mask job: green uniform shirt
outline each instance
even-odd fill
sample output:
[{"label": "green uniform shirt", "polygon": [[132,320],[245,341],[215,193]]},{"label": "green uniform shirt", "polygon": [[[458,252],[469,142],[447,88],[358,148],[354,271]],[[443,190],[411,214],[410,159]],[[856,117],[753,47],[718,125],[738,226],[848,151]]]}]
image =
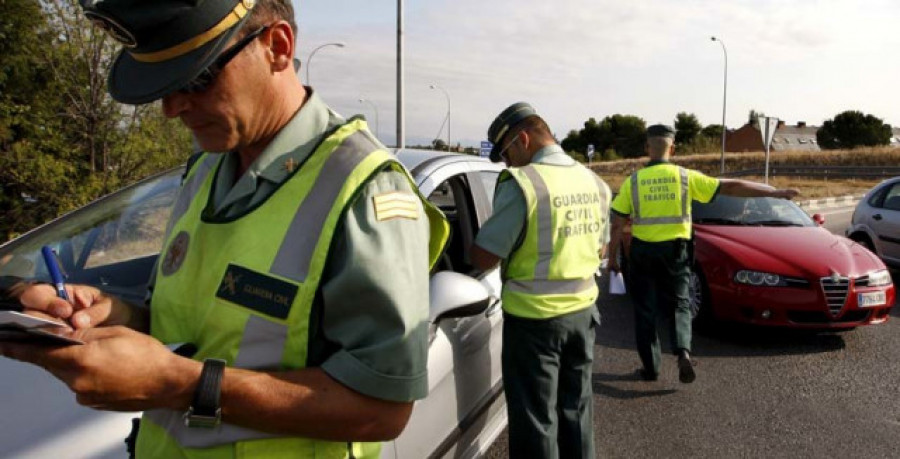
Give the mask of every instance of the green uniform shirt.
[{"label": "green uniform shirt", "polygon": [[[506,180],[497,184],[493,200],[493,211],[491,217],[480,229],[475,242],[481,248],[501,258],[507,259],[512,252],[520,245],[527,220],[526,202],[522,189],[515,180]],[[532,159],[532,163],[565,166],[574,164],[575,160],[568,156],[558,144],[544,147],[537,151]],[[609,240],[609,225],[606,225],[605,232],[601,241],[605,245]]]},{"label": "green uniform shirt", "polygon": [[[718,179],[706,175],[700,172],[689,169],[683,169],[687,174],[687,208],[688,218],[687,223],[682,225],[676,224],[664,225],[660,224],[643,226],[648,236],[641,238],[647,242],[656,242],[669,240],[690,238],[690,216],[691,208],[690,203],[695,200],[704,203],[709,202],[714,199],[718,192],[720,183]],[[631,175],[622,184],[618,193],[611,205],[611,211],[625,218],[629,218],[634,212],[632,197]],[[661,165],[670,165],[667,161],[654,160],[649,162],[644,169],[648,169]],[[676,215],[681,211],[671,213]],[[668,192],[675,193],[667,188]]]},{"label": "green uniform shirt", "polygon": [[[413,289],[417,285],[427,285],[427,273],[412,273],[401,269],[404,254],[414,251],[428,252],[428,240],[417,236],[428,226],[428,218],[376,221],[372,196],[392,191],[412,191],[408,179],[398,172],[384,171],[372,178],[346,213],[336,232],[320,287],[321,295],[312,313],[309,349],[309,367],[318,366],[335,379],[354,390],[376,398],[399,401],[409,401],[427,396],[427,343],[418,342],[422,334],[412,332],[422,326],[415,311],[428,303],[428,289]],[[299,167],[327,135],[346,121],[326,105],[311,88],[306,87],[310,94],[305,104],[235,183],[233,178],[240,161],[236,152],[227,153],[212,191],[213,206],[217,217],[237,216],[260,203],[273,193],[288,176],[293,168]],[[417,276],[425,276],[425,283]]]}]

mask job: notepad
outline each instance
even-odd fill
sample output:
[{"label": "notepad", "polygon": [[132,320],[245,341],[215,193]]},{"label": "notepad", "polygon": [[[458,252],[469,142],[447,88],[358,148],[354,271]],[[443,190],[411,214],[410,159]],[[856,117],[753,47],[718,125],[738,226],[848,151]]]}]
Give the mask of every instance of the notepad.
[{"label": "notepad", "polygon": [[41,318],[14,311],[1,310],[0,315],[0,340],[28,341],[43,342],[47,344],[83,344],[83,342],[71,336],[72,328],[63,322]]}]

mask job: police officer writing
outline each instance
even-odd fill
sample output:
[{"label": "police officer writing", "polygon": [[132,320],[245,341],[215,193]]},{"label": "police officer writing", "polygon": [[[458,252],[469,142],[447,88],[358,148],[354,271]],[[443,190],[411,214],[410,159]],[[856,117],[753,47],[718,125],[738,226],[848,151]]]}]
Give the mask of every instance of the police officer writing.
[{"label": "police officer writing", "polygon": [[[744,180],[711,178],[699,172],[674,165],[668,162],[674,151],[674,129],[664,125],[653,125],[648,128],[645,150],[651,160],[646,165],[625,180],[612,204],[613,217],[610,246],[616,248],[620,245],[626,219],[631,218],[632,236],[629,257],[630,291],[634,302],[635,328],[637,348],[643,367],[637,371],[642,379],[650,381],[658,379],[660,363],[660,347],[657,331],[657,319],[665,311],[674,310],[671,334],[671,348],[678,358],[679,380],[683,383],[692,383],[696,376],[691,356],[692,324],[688,292],[690,271],[691,201],[710,202],[719,194],[742,197],[768,197],[790,199],[798,195],[799,191],[792,189],[776,189],[770,186]],[[618,272],[620,268],[616,256],[611,256],[608,265],[609,270]]]},{"label": "police officer writing", "polygon": [[[164,115],[182,120],[206,152],[191,160],[171,216],[148,299],[149,308],[132,305],[90,286],[68,286],[71,303],[57,298],[49,285],[33,285],[18,298],[27,309],[67,319],[85,344],[57,347],[1,343],[0,354],[42,366],[70,387],[80,404],[103,410],[145,410],[137,440],[138,457],[379,457],[380,441],[396,437],[406,425],[414,402],[427,394],[428,276],[446,238],[448,228],[441,214],[421,197],[407,172],[358,119],[345,120],[329,108],[310,87],[302,86],[293,64],[297,29],[290,0],[228,1],[98,0],[83,2],[84,13],[125,45],[110,69],[108,88],[114,100],[137,105],[161,99]],[[163,345],[187,342],[197,348],[192,358],[180,357]]]},{"label": "police officer writing", "polygon": [[595,174],[569,157],[556,142],[548,126],[530,104],[519,102],[505,109],[490,126],[487,136],[494,145],[490,160],[497,162],[502,159],[509,168],[500,174],[494,197],[493,214],[481,229],[471,250],[472,264],[484,272],[502,262],[502,299],[504,315],[502,362],[503,382],[508,407],[510,456],[514,458],[594,458],[591,379],[595,336],[600,314],[595,306],[598,290],[594,278],[605,239],[610,192],[608,186]]}]

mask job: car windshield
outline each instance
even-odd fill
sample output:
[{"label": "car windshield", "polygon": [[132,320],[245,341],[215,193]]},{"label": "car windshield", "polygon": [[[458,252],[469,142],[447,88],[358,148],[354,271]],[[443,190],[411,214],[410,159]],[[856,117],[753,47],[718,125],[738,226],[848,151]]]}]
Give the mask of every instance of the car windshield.
[{"label": "car windshield", "polygon": [[801,209],[790,200],[771,198],[742,198],[727,196],[717,196],[712,202],[705,204],[694,202],[692,209],[692,219],[694,223],[716,225],[767,226],[787,226],[810,227],[816,226],[815,222]]},{"label": "car windshield", "polygon": [[161,246],[171,208],[177,193],[183,169],[178,168],[153,177],[101,199],[35,230],[26,237],[20,238],[0,247],[0,276],[11,276],[48,282],[50,278],[41,254],[41,246],[50,246],[57,254],[67,282],[93,285],[140,303],[144,298],[147,281]]}]

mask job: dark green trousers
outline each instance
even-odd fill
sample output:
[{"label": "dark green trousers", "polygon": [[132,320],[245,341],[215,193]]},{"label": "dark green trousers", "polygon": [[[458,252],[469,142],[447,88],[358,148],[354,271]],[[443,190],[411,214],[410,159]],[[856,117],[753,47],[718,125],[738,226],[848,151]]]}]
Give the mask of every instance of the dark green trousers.
[{"label": "dark green trousers", "polygon": [[636,344],[640,358],[645,369],[658,375],[660,363],[660,345],[657,330],[658,323],[663,314],[674,314],[670,336],[672,351],[676,352],[680,349],[691,350],[692,322],[689,299],[690,268],[689,263],[689,241],[679,240],[652,243],[633,238],[629,258],[630,292],[634,304]]},{"label": "dark green trousers", "polygon": [[511,458],[581,458],[594,459],[592,367],[595,336],[600,317],[595,305],[586,309],[551,319],[541,320],[523,319],[504,313],[502,360],[503,380],[509,419],[509,452]]}]

